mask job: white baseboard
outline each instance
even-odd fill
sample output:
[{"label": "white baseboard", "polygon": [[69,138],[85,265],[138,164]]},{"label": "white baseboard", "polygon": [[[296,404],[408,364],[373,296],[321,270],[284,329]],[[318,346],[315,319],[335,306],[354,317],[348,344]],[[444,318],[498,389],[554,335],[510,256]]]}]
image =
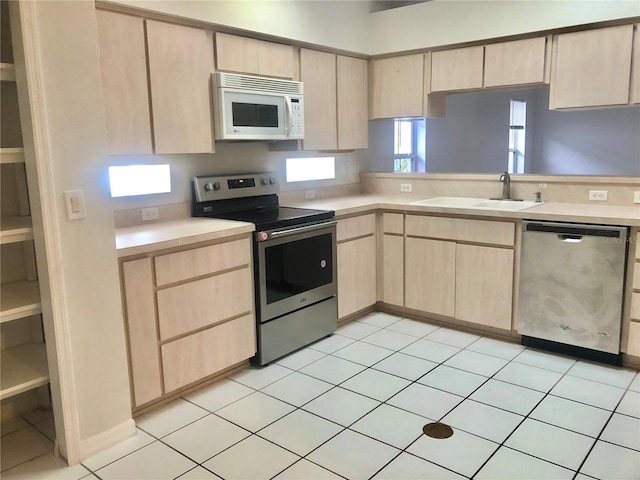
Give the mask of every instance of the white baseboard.
[{"label": "white baseboard", "polygon": [[80,441],[80,462],[113,446],[118,443],[123,441],[136,435],[136,427],[133,418],[126,421],[99,434],[84,440]]}]

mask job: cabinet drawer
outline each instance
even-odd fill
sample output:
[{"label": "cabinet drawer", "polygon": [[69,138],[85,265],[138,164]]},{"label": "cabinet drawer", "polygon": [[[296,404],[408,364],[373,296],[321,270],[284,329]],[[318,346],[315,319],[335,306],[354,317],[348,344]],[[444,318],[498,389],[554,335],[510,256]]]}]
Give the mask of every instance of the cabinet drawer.
[{"label": "cabinet drawer", "polygon": [[640,259],[640,234],[639,232],[636,236],[636,242],[635,257],[636,259]]},{"label": "cabinet drawer", "polygon": [[163,345],[161,349],[163,364],[165,389],[167,393],[211,375],[251,357],[256,353],[255,322],[253,313],[214,327]]},{"label": "cabinet drawer", "polygon": [[626,351],[627,354],[635,356],[640,356],[640,323],[636,322],[630,322],[629,329],[628,341]]},{"label": "cabinet drawer", "polygon": [[630,313],[631,319],[632,319],[640,321],[640,293],[635,293],[635,291],[632,295],[631,308],[631,315]]},{"label": "cabinet drawer", "polygon": [[515,223],[505,222],[437,217],[407,215],[405,225],[407,235],[457,241],[480,243],[507,246],[513,246],[515,239]]},{"label": "cabinet drawer", "polygon": [[636,262],[638,263],[634,263],[633,280],[633,286],[632,288],[636,289],[640,289],[640,262]]},{"label": "cabinet drawer", "polygon": [[375,214],[369,214],[365,215],[339,220],[337,226],[337,240],[338,242],[362,236],[371,235],[375,233],[376,221]]},{"label": "cabinet drawer", "polygon": [[160,339],[166,340],[199,328],[205,327],[230,317],[248,312],[253,310],[253,299],[252,276],[249,268],[241,269],[161,290],[157,292]]},{"label": "cabinet drawer", "polygon": [[157,287],[220,271],[243,265],[251,264],[251,250],[250,239],[247,238],[208,246],[155,257],[156,277]]},{"label": "cabinet drawer", "polygon": [[404,214],[387,213],[383,213],[383,229],[384,233],[404,234]]}]

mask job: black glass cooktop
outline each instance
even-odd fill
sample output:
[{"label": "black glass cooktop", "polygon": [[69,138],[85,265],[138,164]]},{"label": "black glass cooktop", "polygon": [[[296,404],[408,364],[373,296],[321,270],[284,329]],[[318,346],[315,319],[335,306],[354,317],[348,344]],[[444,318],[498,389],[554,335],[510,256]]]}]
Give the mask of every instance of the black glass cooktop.
[{"label": "black glass cooktop", "polygon": [[206,216],[209,218],[217,218],[255,223],[257,230],[267,230],[322,221],[331,219],[335,216],[333,211],[320,210],[281,206],[262,207],[249,210],[244,210],[219,213],[212,213]]}]

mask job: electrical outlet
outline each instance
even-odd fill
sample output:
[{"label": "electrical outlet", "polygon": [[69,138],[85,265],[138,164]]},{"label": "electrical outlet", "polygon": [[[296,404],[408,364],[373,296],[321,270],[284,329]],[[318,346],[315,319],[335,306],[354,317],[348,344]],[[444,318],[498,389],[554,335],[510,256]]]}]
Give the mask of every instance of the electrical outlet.
[{"label": "electrical outlet", "polygon": [[542,189],[546,189],[547,188],[547,184],[545,183],[539,183],[538,188]]},{"label": "electrical outlet", "polygon": [[314,190],[309,190],[305,191],[305,198],[307,199],[311,199],[315,198],[315,194]]},{"label": "electrical outlet", "polygon": [[633,202],[636,204],[640,204],[640,191],[635,191],[634,194]]},{"label": "electrical outlet", "polygon": [[358,173],[360,172],[360,168],[359,163],[356,159],[354,162],[353,160],[353,172],[357,174]]},{"label": "electrical outlet", "polygon": [[602,190],[590,190],[589,193],[589,200],[592,201],[607,201],[608,197],[608,191]]},{"label": "electrical outlet", "polygon": [[159,211],[157,207],[153,207],[149,208],[145,208],[141,209],[141,215],[142,221],[148,221],[155,220],[159,219]]},{"label": "electrical outlet", "polygon": [[400,187],[400,191],[403,192],[412,192],[412,184],[401,184]]}]

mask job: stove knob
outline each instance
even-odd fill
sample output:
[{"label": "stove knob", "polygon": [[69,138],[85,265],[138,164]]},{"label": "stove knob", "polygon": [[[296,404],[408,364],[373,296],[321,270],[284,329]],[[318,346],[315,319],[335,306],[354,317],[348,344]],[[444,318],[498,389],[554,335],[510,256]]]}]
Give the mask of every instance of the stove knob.
[{"label": "stove knob", "polygon": [[214,184],[210,182],[204,185],[204,190],[207,191],[212,191],[214,188]]},{"label": "stove knob", "polygon": [[262,186],[263,185],[267,185],[269,184],[269,180],[267,178],[263,178],[261,181]]},{"label": "stove knob", "polygon": [[213,189],[215,190],[219,190],[221,189],[221,185],[220,182],[215,182],[213,185]]},{"label": "stove knob", "polygon": [[274,177],[269,177],[269,184],[274,185],[276,182]]}]

